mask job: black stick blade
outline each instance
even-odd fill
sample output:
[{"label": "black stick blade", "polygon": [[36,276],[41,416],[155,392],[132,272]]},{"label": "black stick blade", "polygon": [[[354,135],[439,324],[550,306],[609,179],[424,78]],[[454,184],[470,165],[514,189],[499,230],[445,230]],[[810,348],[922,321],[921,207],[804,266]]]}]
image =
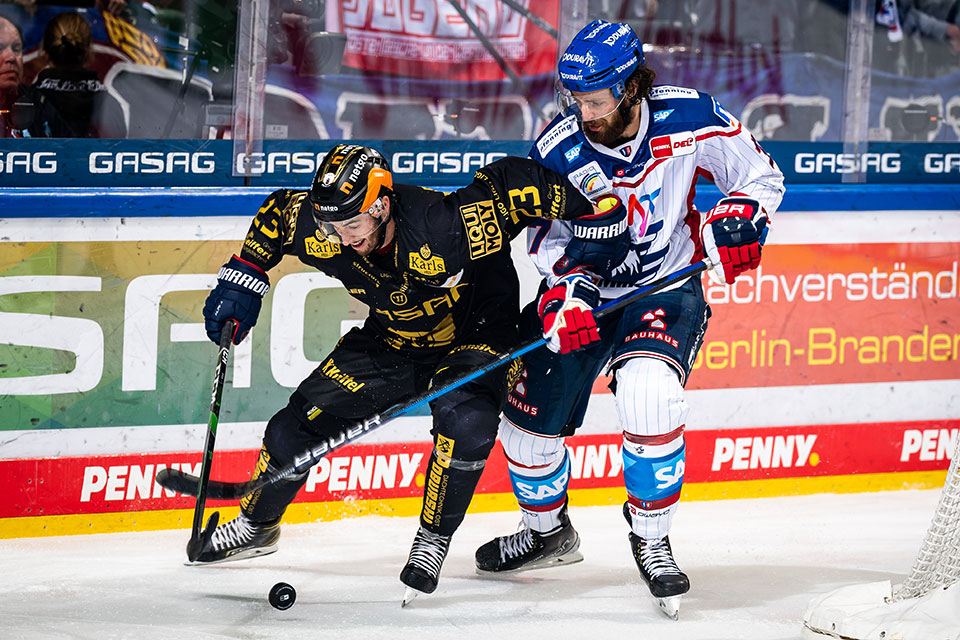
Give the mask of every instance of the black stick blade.
[{"label": "black stick blade", "polygon": [[[164,468],[157,473],[156,482],[165,488],[187,496],[196,496],[198,492],[198,477],[176,469]],[[207,489],[207,497],[216,500],[231,500],[238,499],[248,494],[248,483],[225,482],[210,480]]]}]

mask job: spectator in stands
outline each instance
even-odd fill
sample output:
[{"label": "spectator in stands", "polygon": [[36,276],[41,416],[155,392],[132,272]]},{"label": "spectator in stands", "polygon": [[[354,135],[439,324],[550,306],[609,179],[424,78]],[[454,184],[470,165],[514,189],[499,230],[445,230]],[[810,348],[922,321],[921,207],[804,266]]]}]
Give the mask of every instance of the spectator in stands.
[{"label": "spectator in stands", "polygon": [[19,28],[12,22],[6,18],[0,16],[0,137],[10,137],[14,128],[12,124],[13,105],[24,91],[22,84],[23,70],[23,40]]},{"label": "spectator in stands", "polygon": [[58,13],[48,24],[44,32],[43,49],[52,65],[40,72],[27,95],[36,107],[37,114],[28,132],[34,137],[47,137],[114,138],[126,136],[126,127],[120,105],[99,81],[96,72],[84,68],[91,55],[91,30],[85,19],[76,12]]},{"label": "spectator in stands", "polygon": [[954,54],[960,53],[960,3],[956,0],[898,0],[897,4],[904,33],[909,34],[916,32],[925,37],[933,40],[948,43]]},{"label": "spectator in stands", "polygon": [[128,5],[127,0],[96,0],[94,4],[95,8],[99,10],[104,14],[108,13],[117,18],[132,24],[134,21],[132,10]]}]

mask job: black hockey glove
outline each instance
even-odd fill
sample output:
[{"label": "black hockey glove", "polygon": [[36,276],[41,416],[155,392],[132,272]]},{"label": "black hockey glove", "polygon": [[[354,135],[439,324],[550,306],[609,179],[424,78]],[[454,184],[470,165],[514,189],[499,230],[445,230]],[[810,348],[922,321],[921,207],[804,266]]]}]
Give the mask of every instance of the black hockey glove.
[{"label": "black hockey glove", "polygon": [[599,198],[595,204],[599,211],[593,214],[570,220],[573,231],[573,237],[564,250],[564,254],[555,264],[553,268],[555,275],[562,276],[580,267],[604,278],[610,278],[614,269],[624,261],[631,247],[626,209],[617,196],[607,195]]},{"label": "black hockey glove", "polygon": [[267,275],[258,267],[234,255],[219,271],[217,285],[207,297],[203,310],[206,333],[213,342],[219,344],[224,325],[228,319],[233,319],[238,323],[232,339],[234,344],[239,344],[256,323],[261,308],[262,298],[270,289]]}]

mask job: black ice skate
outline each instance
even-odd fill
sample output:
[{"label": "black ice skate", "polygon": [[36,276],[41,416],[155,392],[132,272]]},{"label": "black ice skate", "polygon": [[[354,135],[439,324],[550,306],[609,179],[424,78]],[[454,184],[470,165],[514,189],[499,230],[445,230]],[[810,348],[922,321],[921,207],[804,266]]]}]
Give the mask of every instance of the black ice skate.
[{"label": "black ice skate", "polygon": [[552,566],[576,563],[583,560],[583,556],[578,550],[580,542],[578,534],[572,526],[567,515],[566,506],[559,515],[561,526],[547,533],[536,532],[524,526],[520,531],[511,535],[496,538],[478,548],[475,556],[478,573],[487,574],[516,572]]},{"label": "black ice skate", "polygon": [[407,587],[401,606],[405,606],[410,602],[420,593],[432,593],[436,590],[442,565],[448,551],[452,536],[446,536],[434,533],[420,527],[414,539],[408,560],[400,575],[400,579]]},{"label": "black ice skate", "polygon": [[634,558],[641,574],[651,593],[657,599],[660,607],[671,619],[678,620],[680,597],[689,591],[689,579],[678,567],[673,557],[668,536],[658,540],[649,540],[641,538],[631,531],[629,536]]},{"label": "black ice skate", "polygon": [[280,534],[280,518],[264,523],[256,523],[251,521],[241,512],[236,518],[217,527],[201,549],[195,561],[187,564],[201,565],[221,563],[274,553],[278,550],[278,541]]}]

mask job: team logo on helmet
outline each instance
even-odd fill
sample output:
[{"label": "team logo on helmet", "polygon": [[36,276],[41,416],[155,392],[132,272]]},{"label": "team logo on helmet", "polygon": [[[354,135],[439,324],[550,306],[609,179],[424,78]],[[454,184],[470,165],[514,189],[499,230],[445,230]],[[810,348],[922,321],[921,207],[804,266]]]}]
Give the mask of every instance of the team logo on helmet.
[{"label": "team logo on helmet", "polygon": [[358,145],[346,145],[340,144],[330,151],[315,176],[309,195],[317,223],[342,221],[370,209],[383,194],[384,190],[392,190],[392,178],[387,160],[375,149]]},{"label": "team logo on helmet", "polygon": [[614,97],[618,98],[623,84],[638,66],[644,64],[642,44],[630,25],[626,23],[612,23],[597,19],[585,27],[576,35],[561,57],[557,67],[561,83],[568,91],[589,92],[610,88],[614,90]]}]

